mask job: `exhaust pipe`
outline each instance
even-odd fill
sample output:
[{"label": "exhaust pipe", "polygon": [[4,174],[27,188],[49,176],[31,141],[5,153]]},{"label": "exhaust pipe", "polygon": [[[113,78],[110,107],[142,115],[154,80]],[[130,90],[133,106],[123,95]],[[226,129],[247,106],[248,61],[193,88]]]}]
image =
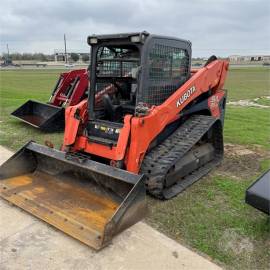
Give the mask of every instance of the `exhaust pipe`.
[{"label": "exhaust pipe", "polygon": [[0,167],[0,196],[82,242],[91,247],[98,250],[109,244],[114,236],[142,219],[146,214],[146,203],[144,183],[144,176],[130,173],[126,171],[83,158],[73,159],[67,158],[66,153],[33,142],[29,142],[16,153]]}]

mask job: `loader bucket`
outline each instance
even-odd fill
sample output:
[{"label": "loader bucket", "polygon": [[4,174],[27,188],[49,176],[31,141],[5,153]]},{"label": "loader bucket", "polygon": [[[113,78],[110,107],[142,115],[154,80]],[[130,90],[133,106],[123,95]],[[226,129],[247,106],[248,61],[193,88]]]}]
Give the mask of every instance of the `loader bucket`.
[{"label": "loader bucket", "polygon": [[67,157],[65,153],[33,142],[29,142],[8,160],[0,166],[0,196],[12,203],[52,225],[69,235],[98,250],[110,243],[112,237],[142,219],[146,213],[146,207],[144,181],[144,175],[138,175],[87,159]]},{"label": "loader bucket", "polygon": [[49,132],[63,130],[64,126],[64,108],[55,106],[50,104],[46,104],[35,101],[29,100],[13,112],[10,114],[20,120],[25,122],[31,125],[44,131],[48,131]]}]

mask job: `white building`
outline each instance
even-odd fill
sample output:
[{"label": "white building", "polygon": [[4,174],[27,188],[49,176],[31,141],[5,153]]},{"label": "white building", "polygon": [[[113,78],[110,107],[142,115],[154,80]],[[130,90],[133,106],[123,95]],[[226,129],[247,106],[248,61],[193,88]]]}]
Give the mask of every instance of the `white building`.
[{"label": "white building", "polygon": [[231,62],[270,62],[270,55],[249,55],[245,56],[239,55],[232,55],[228,57]]}]

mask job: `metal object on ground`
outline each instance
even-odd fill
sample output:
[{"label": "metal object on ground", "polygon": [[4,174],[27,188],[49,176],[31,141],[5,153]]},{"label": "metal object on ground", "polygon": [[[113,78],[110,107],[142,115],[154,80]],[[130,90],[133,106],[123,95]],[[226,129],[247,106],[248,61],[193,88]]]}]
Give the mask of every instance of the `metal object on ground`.
[{"label": "metal object on ground", "polygon": [[13,112],[10,114],[13,116],[24,122],[25,122],[35,127],[45,131],[54,131],[63,130],[64,126],[64,108],[55,106],[50,104],[45,104],[37,101],[29,100]]},{"label": "metal object on ground", "polygon": [[70,155],[67,159],[67,155],[63,152],[39,145],[33,142],[29,142],[0,167],[0,196],[86,244],[98,250],[110,243],[113,236],[134,224],[145,216],[146,212],[145,192],[143,176],[134,174],[84,158],[76,159]]},{"label": "metal object on ground", "polygon": [[246,197],[245,199],[248,204],[269,215],[270,213],[270,168],[269,170],[258,178],[246,191]]}]

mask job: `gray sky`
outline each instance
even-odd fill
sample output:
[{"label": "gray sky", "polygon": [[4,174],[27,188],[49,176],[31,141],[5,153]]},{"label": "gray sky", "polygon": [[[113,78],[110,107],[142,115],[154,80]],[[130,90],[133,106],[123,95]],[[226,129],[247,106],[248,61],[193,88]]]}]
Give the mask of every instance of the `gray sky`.
[{"label": "gray sky", "polygon": [[165,0],[161,1],[153,0],[128,0],[122,1],[94,0],[0,0],[1,13],[0,20],[0,52],[6,52],[6,43],[8,43],[11,52],[34,52],[53,53],[55,49],[63,50],[63,34],[66,33],[68,51],[87,52],[89,48],[86,42],[87,34],[97,34],[140,31],[145,30],[151,33],[167,35],[188,39],[193,43],[193,56],[208,56],[212,54],[223,56],[234,54],[270,54],[270,0]]}]

